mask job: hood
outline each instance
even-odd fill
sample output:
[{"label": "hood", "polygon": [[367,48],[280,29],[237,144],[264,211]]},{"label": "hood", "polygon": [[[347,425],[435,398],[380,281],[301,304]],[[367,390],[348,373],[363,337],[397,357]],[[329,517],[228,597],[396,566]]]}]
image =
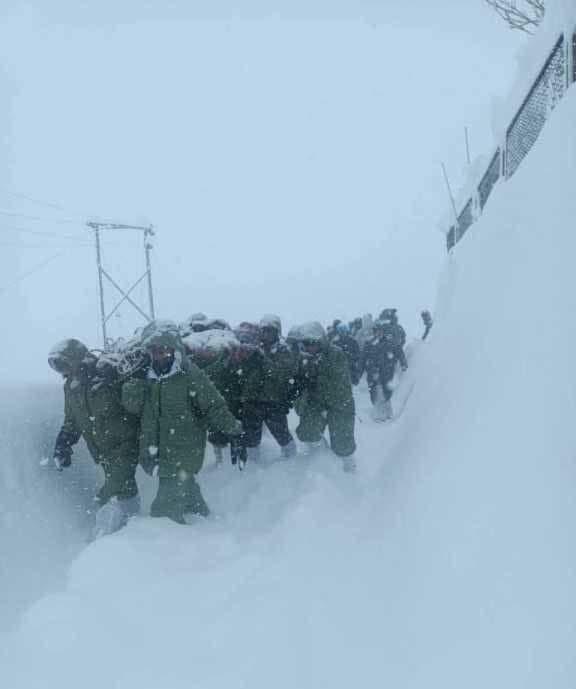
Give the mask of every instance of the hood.
[{"label": "hood", "polygon": [[326,341],[326,334],[322,325],[318,322],[312,321],[313,322],[308,322],[297,327],[297,331],[295,339],[301,341],[307,340],[325,343]]},{"label": "hood", "polygon": [[72,371],[76,371],[85,363],[90,359],[94,358],[90,353],[87,347],[83,343],[76,339],[71,338],[62,341],[56,344],[49,352],[48,361],[52,367],[58,370],[57,363],[60,362],[65,363],[68,368]]},{"label": "hood", "polygon": [[49,353],[49,358],[62,358],[71,361],[76,361],[80,362],[89,352],[88,348],[83,343],[76,339],[71,338],[61,341],[52,347]]},{"label": "hood", "polygon": [[271,314],[265,314],[261,319],[259,323],[260,328],[264,328],[266,327],[273,328],[280,334],[282,334],[282,330],[281,319],[277,315]]},{"label": "hood", "polygon": [[148,346],[148,340],[155,335],[164,333],[171,334],[177,338],[179,337],[179,330],[178,326],[174,321],[168,320],[156,320],[148,323],[142,330],[140,336],[142,345]]},{"label": "hood", "polygon": [[149,369],[148,376],[152,378],[166,378],[182,371],[190,371],[190,363],[186,355],[186,350],[183,342],[179,335],[172,332],[160,330],[149,335],[143,343],[143,345],[148,352],[155,346],[159,346],[168,347],[174,350],[175,354],[174,363],[170,372],[161,376],[157,376],[154,372],[152,366]]},{"label": "hood", "polygon": [[259,326],[253,323],[247,322],[242,322],[234,331],[235,335],[240,343],[243,344],[257,346],[259,342]]}]

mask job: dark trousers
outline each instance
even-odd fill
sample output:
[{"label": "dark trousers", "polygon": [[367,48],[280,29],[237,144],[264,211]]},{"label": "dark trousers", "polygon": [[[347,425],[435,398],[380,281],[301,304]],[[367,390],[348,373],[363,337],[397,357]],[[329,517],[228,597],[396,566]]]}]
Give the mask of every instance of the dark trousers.
[{"label": "dark trousers", "polygon": [[383,399],[387,401],[391,399],[393,390],[392,391],[391,384],[394,378],[394,370],[384,372],[384,375],[380,374],[373,377],[369,376],[368,379],[368,385],[372,404],[375,404],[378,398],[378,389],[382,390]]},{"label": "dark trousers", "polygon": [[261,442],[264,423],[280,446],[283,447],[290,443],[293,439],[288,427],[288,415],[285,405],[269,402],[250,402],[243,405],[242,416],[242,422],[244,430],[244,439],[247,447],[257,447]]}]

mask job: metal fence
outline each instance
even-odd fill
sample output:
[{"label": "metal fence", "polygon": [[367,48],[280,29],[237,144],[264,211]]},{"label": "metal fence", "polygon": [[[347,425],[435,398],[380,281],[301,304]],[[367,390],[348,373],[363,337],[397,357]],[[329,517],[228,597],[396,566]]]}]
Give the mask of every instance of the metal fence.
[{"label": "metal fence", "polygon": [[535,143],[550,113],[562,97],[566,89],[566,56],[564,46],[564,38],[562,35],[507,131],[506,138],[506,146],[505,171],[507,179],[512,176]]},{"label": "metal fence", "polygon": [[473,199],[470,199],[458,217],[457,228],[458,229],[457,236],[457,240],[459,241],[465,233],[474,222],[473,207]]},{"label": "metal fence", "polygon": [[551,112],[561,99],[569,86],[576,81],[576,33],[570,33],[571,39],[566,41],[563,34],[558,40],[508,128],[503,146],[497,149],[471,198],[467,200],[455,223],[449,230],[446,237],[448,252],[454,247],[474,222],[474,208],[478,208],[478,213],[482,212],[495,186],[501,178],[509,179],[515,172],[533,146]]},{"label": "metal fence", "polygon": [[483,209],[495,185],[501,177],[501,152],[499,148],[493,157],[491,162],[478,187],[478,193],[480,209]]}]

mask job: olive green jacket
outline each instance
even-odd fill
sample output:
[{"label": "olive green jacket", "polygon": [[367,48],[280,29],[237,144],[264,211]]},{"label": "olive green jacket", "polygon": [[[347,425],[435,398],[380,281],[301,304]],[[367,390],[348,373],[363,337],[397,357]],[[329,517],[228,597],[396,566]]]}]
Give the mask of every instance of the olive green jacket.
[{"label": "olive green jacket", "polygon": [[240,433],[240,425],[230,412],[223,398],[205,373],[190,362],[185,369],[157,378],[151,372],[146,379],[133,379],[123,385],[122,400],[126,409],[140,417],[139,459],[144,469],[150,473],[157,464],[160,478],[179,478],[185,473],[197,474],[202,467],[206,443],[206,434],[208,429],[231,435]]},{"label": "olive green jacket", "polygon": [[264,352],[262,363],[262,383],[259,392],[259,401],[270,402],[287,405],[291,404],[295,396],[296,379],[298,367],[298,357],[281,341],[269,351]]},{"label": "olive green jacket", "polygon": [[346,355],[340,350],[330,345],[325,345],[319,360],[302,366],[300,376],[303,382],[303,391],[295,406],[297,412],[300,417],[300,424],[297,430],[298,438],[303,441],[319,441],[326,426],[328,426],[332,450],[339,456],[350,456],[355,450],[354,428],[355,424],[355,406],[349,367]]},{"label": "olive green jacket", "polygon": [[65,418],[60,435],[66,435],[68,445],[72,446],[83,437],[95,462],[117,461],[122,457],[135,458],[137,452],[138,420],[123,408],[121,400],[121,384],[117,382],[107,382],[100,380],[71,378],[66,380],[64,387],[65,405]]}]

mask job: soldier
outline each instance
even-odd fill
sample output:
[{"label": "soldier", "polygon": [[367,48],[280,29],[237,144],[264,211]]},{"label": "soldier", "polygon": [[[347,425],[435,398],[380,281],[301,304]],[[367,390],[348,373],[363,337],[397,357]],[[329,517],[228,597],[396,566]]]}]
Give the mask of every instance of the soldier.
[{"label": "soldier", "polygon": [[[392,389],[391,385],[394,377],[397,365],[401,366],[402,370],[406,370],[408,365],[403,349],[403,335],[404,331],[390,319],[383,321],[379,319],[374,326],[374,337],[365,344],[363,355],[363,364],[366,371],[368,384],[372,403],[375,409],[375,416],[376,420],[384,421],[392,418],[392,410],[391,403]],[[398,328],[402,330],[400,334]]]},{"label": "soldier", "polygon": [[[232,331],[215,329],[192,334],[183,339],[191,361],[206,373],[226,402],[229,409],[236,418],[240,420],[243,380],[250,368],[250,364],[244,365],[245,361],[250,358],[250,352],[241,344]],[[217,466],[223,462],[224,451],[230,442],[232,463],[242,469],[246,461],[246,448],[243,435],[233,438],[218,431],[211,431],[208,436],[208,441],[212,444]]]},{"label": "soldier", "polygon": [[350,335],[349,325],[341,323],[337,327],[337,331],[336,336],[332,339],[331,344],[339,348],[346,355],[349,367],[352,383],[354,386],[358,385],[362,374],[361,351],[358,343],[355,338]]},{"label": "soldier", "polygon": [[83,437],[94,461],[103,468],[105,482],[94,498],[98,506],[93,534],[94,538],[111,533],[125,525],[128,518],[138,512],[140,506],[135,475],[138,459],[138,419],[125,411],[121,403],[121,381],[114,366],[107,364],[104,358],[98,359],[77,339],[67,339],[52,349],[49,355],[48,364],[64,378],[64,398],[65,418],[57,438],[54,453],[54,461],[59,471],[70,466],[73,446]]},{"label": "soldier", "polygon": [[424,310],[421,312],[421,316],[425,329],[421,339],[425,341],[431,329],[433,324],[433,320],[431,315],[428,310]]},{"label": "soldier", "polygon": [[403,347],[406,342],[406,334],[404,328],[399,323],[397,312],[397,309],[393,308],[387,308],[382,311],[378,319],[380,325],[386,326],[388,332],[393,333],[396,343]]},{"label": "soldier", "polygon": [[181,340],[175,332],[150,329],[142,343],[149,356],[150,363],[140,379],[132,379],[124,384],[122,394],[123,402],[127,410],[139,416],[141,421],[139,456],[141,464],[147,473],[159,478],[158,492],[151,506],[151,515],[155,517],[167,517],[180,524],[188,523],[193,515],[208,516],[209,510],[194,476],[203,468],[207,430],[220,432],[229,437],[239,436],[242,431],[240,422],[231,414],[224,400],[206,374],[188,360]]},{"label": "soldier", "polygon": [[265,424],[281,448],[281,453],[284,458],[296,456],[297,448],[288,427],[288,414],[295,398],[297,365],[298,359],[281,337],[281,321],[277,316],[267,315],[261,319],[258,332],[258,350],[255,355],[258,371],[247,383],[243,392],[242,419],[249,458],[259,461],[263,426]]},{"label": "soldier", "polygon": [[324,432],[328,426],[331,450],[342,459],[344,471],[354,471],[356,467],[354,457],[356,447],[354,435],[355,417],[355,407],[347,358],[343,352],[329,343],[321,323],[312,322],[303,325],[291,332],[292,337],[297,339],[301,352],[301,372],[299,376],[303,389],[295,407],[300,419],[296,432],[299,439],[308,445],[309,451],[314,451],[325,445]]}]

